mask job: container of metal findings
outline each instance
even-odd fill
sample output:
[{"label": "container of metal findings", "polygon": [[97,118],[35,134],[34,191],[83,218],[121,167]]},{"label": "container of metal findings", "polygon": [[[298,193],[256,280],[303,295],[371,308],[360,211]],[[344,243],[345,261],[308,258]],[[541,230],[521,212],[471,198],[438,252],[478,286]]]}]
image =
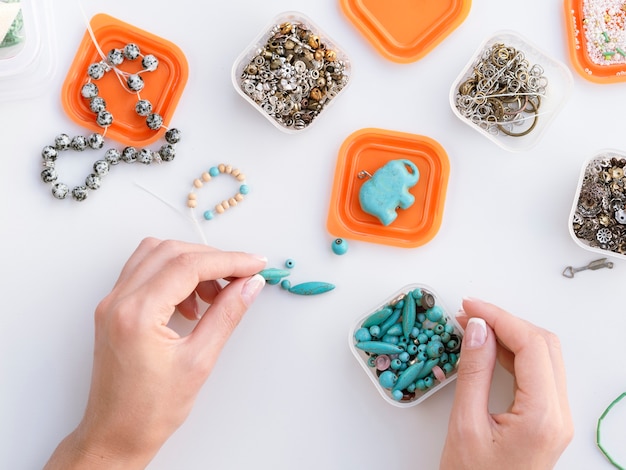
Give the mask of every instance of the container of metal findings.
[{"label": "container of metal findings", "polygon": [[569,220],[569,230],[572,237],[578,245],[590,251],[605,255],[626,259],[626,152],[609,149],[601,151],[586,161],[582,168]]},{"label": "container of metal findings", "polygon": [[456,378],[463,331],[454,317],[449,315],[435,291],[426,285],[417,283],[404,286],[358,319],[350,330],[348,337],[349,348],[380,394],[388,403],[401,408],[411,407],[420,403]]},{"label": "container of metal findings", "polygon": [[44,90],[44,86],[51,78],[55,69],[53,48],[54,42],[51,25],[51,0],[0,0],[0,100],[18,99],[35,96],[39,92]]},{"label": "container of metal findings", "polygon": [[287,133],[297,133],[310,127],[326,110],[346,88],[350,81],[351,64],[345,52],[322,30],[306,16],[298,12],[285,12],[276,16],[272,20],[240,55],[232,66],[232,82],[238,93],[273,124],[277,128]]},{"label": "container of metal findings", "polygon": [[573,84],[572,74],[564,64],[550,57],[517,33],[509,31],[502,31],[496,33],[482,43],[451,87],[449,98],[452,110],[458,118],[504,149],[511,151],[525,151],[537,144],[547,128],[564,105],[571,92]]}]

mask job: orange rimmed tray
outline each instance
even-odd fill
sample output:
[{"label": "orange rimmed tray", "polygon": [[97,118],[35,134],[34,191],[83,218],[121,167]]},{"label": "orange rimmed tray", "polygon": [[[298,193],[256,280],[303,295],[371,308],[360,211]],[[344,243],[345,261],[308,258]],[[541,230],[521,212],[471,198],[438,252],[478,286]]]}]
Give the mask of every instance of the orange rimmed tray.
[{"label": "orange rimmed tray", "polygon": [[[618,63],[607,62],[606,64],[599,64],[593,61],[589,53],[589,45],[585,34],[584,25],[584,15],[583,0],[564,0],[564,9],[569,57],[576,72],[589,81],[602,84],[617,83],[626,81],[626,60]],[[615,19],[622,22],[626,22],[626,12],[622,12],[621,17]]]},{"label": "orange rimmed tray", "polygon": [[[449,162],[447,154],[441,145],[430,137],[382,129],[366,128],[355,132],[346,139],[339,150],[327,222],[327,230],[334,236],[395,246],[409,248],[420,246],[431,240],[439,230],[442,219],[449,172]],[[419,168],[420,177],[416,185],[409,190],[415,198],[415,203],[405,210],[399,209],[397,219],[386,227],[375,217],[362,211],[359,200],[359,189],[366,180],[357,178],[359,173],[364,170],[371,174],[393,159],[409,159]]]},{"label": "orange rimmed tray", "polygon": [[[153,106],[153,111],[163,116],[164,126],[168,126],[188,80],[188,64],[184,53],[173,43],[150,33],[105,14],[98,14],[91,19],[90,24],[93,34],[101,50],[105,55],[113,48],[121,49],[128,43],[137,43],[143,55],[152,54],[159,60],[158,68],[152,72],[146,72],[141,75],[145,82],[145,87],[140,93],[141,98],[149,100]],[[101,80],[92,80],[98,87],[100,96],[105,99],[107,108],[113,115],[115,122],[106,130],[106,135],[126,145],[145,146],[158,140],[165,131],[164,127],[157,131],[151,130],[146,124],[146,119],[136,114],[135,110],[136,96],[124,89],[113,71],[109,71]],[[97,132],[105,131],[96,122],[96,116],[89,108],[89,101],[82,97],[81,89],[88,80],[87,69],[92,63],[101,62],[102,58],[88,30],[82,40],[62,87],[62,102],[65,111],[72,120],[82,126]],[[118,67],[123,71],[133,73],[142,70],[141,57],[133,61],[127,60]]]},{"label": "orange rimmed tray", "polygon": [[342,10],[346,16],[376,49],[385,57],[393,62],[406,63],[417,61],[426,55],[465,20],[470,10],[472,0],[385,0],[339,0]]}]

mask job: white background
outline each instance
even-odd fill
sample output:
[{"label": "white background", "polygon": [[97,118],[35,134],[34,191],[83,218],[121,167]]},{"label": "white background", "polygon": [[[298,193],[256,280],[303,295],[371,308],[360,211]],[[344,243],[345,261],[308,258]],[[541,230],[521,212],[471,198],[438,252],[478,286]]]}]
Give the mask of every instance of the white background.
[{"label": "white background", "polygon": [[[24,99],[0,102],[0,203],[2,208],[0,262],[3,309],[0,319],[0,468],[40,468],[61,438],[73,429],[82,416],[89,386],[93,343],[93,310],[114,284],[122,265],[142,238],[150,236],[200,242],[201,237],[185,215],[184,203],[192,179],[220,161],[244,170],[251,192],[243,204],[201,227],[209,243],[226,250],[243,250],[268,256],[272,267],[281,267],[288,257],[296,260],[291,282],[317,280],[335,283],[335,291],[316,297],[298,297],[272,285],[263,291],[228,344],[189,417],[149,466],[153,469],[264,469],[437,468],[456,384],[449,385],[417,407],[402,410],[389,405],[379,395],[348,350],[347,334],[354,320],[404,285],[416,282],[433,286],[450,312],[456,312],[464,296],[482,297],[559,334],[563,344],[576,437],[559,462],[559,469],[610,468],[595,445],[595,422],[609,402],[626,389],[622,362],[625,326],[623,291],[626,262],[616,258],[614,269],[580,273],[570,280],[560,274],[567,265],[583,265],[599,256],[577,246],[568,233],[568,219],[582,163],[603,148],[624,148],[623,84],[595,85],[573,72],[574,86],[570,98],[535,148],[518,154],[505,151],[462,122],[450,111],[449,88],[482,40],[502,29],[514,30],[569,67],[562,2],[475,0],[466,21],[422,60],[401,66],[382,58],[344,17],[337,1],[278,0],[221,2],[107,0],[81,2],[88,17],[102,11],[176,43],[187,55],[191,76],[171,124],[185,132],[175,161],[159,167],[121,166],[106,177],[101,189],[83,203],[55,200],[40,179],[42,149],[59,133],[84,134],[63,112],[60,99],[61,85],[86,27],[77,2],[55,2],[51,17],[54,73]],[[430,136],[444,146],[452,165],[442,226],[434,239],[422,247],[407,249],[354,241],[345,257],[332,254],[326,220],[337,150],[348,135],[367,126]],[[305,13],[347,51],[355,68],[351,85],[310,129],[297,135],[282,134],[235,92],[229,74],[235,58],[276,14],[290,9]],[[493,411],[502,411],[510,403],[512,380],[498,369],[492,392]],[[77,179],[90,168],[92,158],[74,173]],[[178,317],[174,322],[182,332],[192,326]],[[59,165],[70,179],[73,170]]]}]

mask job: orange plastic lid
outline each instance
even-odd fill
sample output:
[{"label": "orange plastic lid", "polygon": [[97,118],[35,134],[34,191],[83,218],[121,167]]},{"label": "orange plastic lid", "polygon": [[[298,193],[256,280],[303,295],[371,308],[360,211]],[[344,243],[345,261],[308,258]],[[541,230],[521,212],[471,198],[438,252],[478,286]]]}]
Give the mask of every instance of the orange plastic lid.
[{"label": "orange plastic lid", "polygon": [[[439,230],[441,223],[449,174],[449,162],[447,154],[441,145],[430,137],[372,128],[367,128],[355,132],[348,137],[341,146],[338,157],[327,222],[327,229],[334,236],[408,248],[420,246],[431,240]],[[372,175],[391,160],[408,159],[416,165],[420,173],[419,182],[408,191],[415,197],[415,202],[406,209],[398,209],[396,219],[386,227],[375,217],[363,211],[359,201],[359,190],[366,180],[358,178],[358,173],[364,170]]]},{"label": "orange plastic lid", "polygon": [[471,7],[471,0],[385,0],[340,0],[340,4],[345,15],[384,57],[395,62],[406,63],[417,61],[428,53],[465,20]]},{"label": "orange plastic lid", "polygon": [[[585,9],[586,4],[590,10],[599,10],[594,7],[594,0],[565,0],[564,8],[569,56],[576,71],[583,77],[592,82],[606,84],[626,81],[626,44],[621,45],[608,33],[611,29],[620,31],[619,36],[623,35],[626,23],[626,11],[620,8],[613,14],[608,11],[599,11],[595,18],[592,14],[586,18]],[[587,36],[586,25],[592,25],[599,36],[591,41]],[[607,54],[605,58],[603,52]]]},{"label": "orange plastic lid", "polygon": [[[95,39],[105,56],[112,48],[123,49],[126,44],[133,43],[138,45],[143,55],[152,54],[159,60],[158,68],[151,72],[146,72],[141,75],[145,82],[145,87],[140,93],[141,99],[147,99],[152,103],[154,112],[162,116],[164,126],[168,126],[184,89],[188,78],[188,63],[182,51],[172,43],[105,14],[98,14],[91,19],[90,23]],[[146,118],[135,113],[135,105],[138,98],[123,87],[116,75],[111,71],[98,80],[92,80],[98,87],[100,96],[106,101],[106,109],[113,114],[114,122],[107,130],[106,136],[128,145],[144,146],[158,140],[165,131],[164,127],[157,131],[151,130],[146,124]],[[89,100],[82,98],[81,89],[88,80],[87,70],[90,65],[103,60],[87,30],[84,36],[62,87],[62,101],[65,111],[73,121],[82,126],[97,132],[103,132],[104,128],[96,124],[96,116],[89,108]],[[125,60],[119,67],[123,72],[136,73],[142,69],[141,58],[134,60]]]}]

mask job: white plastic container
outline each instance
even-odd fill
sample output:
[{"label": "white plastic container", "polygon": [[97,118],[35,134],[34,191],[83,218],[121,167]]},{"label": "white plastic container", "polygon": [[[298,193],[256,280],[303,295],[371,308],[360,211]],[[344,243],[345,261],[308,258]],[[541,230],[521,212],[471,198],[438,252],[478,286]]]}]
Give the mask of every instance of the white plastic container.
[{"label": "white plastic container", "polygon": [[[349,347],[357,361],[366,373],[382,397],[391,405],[402,408],[412,407],[420,403],[456,378],[463,332],[461,327],[456,320],[443,305],[440,298],[433,289],[426,285],[417,283],[404,286],[365,314],[358,318],[348,334]],[[402,397],[394,396],[394,387],[388,387],[381,383],[382,373],[395,374],[397,379],[393,384],[398,385],[402,372],[418,362],[422,362],[421,372],[428,372],[429,386],[422,390],[418,380],[425,381],[424,376],[412,381],[408,387],[402,387]],[[396,332],[403,327],[404,310],[398,302],[405,301],[409,298],[413,299],[417,307],[415,328],[408,336],[401,332],[397,340],[390,333],[394,330],[385,327],[385,322],[395,325]],[[364,328],[376,342],[400,346],[409,356],[408,361],[401,360],[401,354],[366,352],[358,346],[368,339]],[[376,337],[369,320],[372,315],[387,308],[403,311],[397,319],[392,315],[377,325],[387,332]],[[414,292],[422,292],[422,300],[428,293],[431,297],[431,303],[440,309],[441,320],[435,321],[429,320],[430,313],[426,301],[416,299]],[[445,355],[429,355],[437,340],[443,345]],[[438,359],[439,373],[432,373],[426,364],[432,359]],[[419,356],[411,351],[412,345],[424,350],[425,356]],[[444,333],[436,333],[437,325],[444,327]],[[425,342],[421,334],[429,337]],[[451,338],[444,337],[446,332]],[[432,334],[426,332],[432,329]]]},{"label": "white plastic container", "polygon": [[[459,119],[501,147],[509,151],[525,151],[537,144],[545,131],[561,109],[571,93],[573,86],[573,76],[564,64],[552,58],[517,33],[510,31],[499,31],[483,42],[453,84],[450,91],[449,99],[452,110]],[[490,52],[497,44],[514,49],[517,54],[522,54],[519,58],[505,57],[495,68],[492,76],[488,76],[492,71],[486,70],[487,74],[476,73],[476,65],[485,62],[484,55]],[[519,80],[510,87],[501,87],[494,85],[494,80]],[[526,86],[528,77],[524,75],[523,68],[537,74],[533,81],[533,87]],[[483,88],[479,89],[475,84],[483,78],[488,80]],[[540,96],[538,100],[533,97],[535,89]],[[527,61],[525,67],[518,67],[523,61]],[[500,92],[501,89],[512,90],[507,93]],[[509,71],[517,76],[508,76]]]},{"label": "white plastic container", "polygon": [[626,178],[623,174],[626,170],[626,152],[613,149],[604,149],[585,161],[582,167],[568,223],[570,233],[574,241],[581,247],[592,252],[607,256],[626,259]]},{"label": "white plastic container", "polygon": [[298,12],[285,12],[276,16],[238,57],[233,66],[231,75],[233,84],[239,94],[281,131],[292,134],[300,132],[308,128],[327,112],[327,108],[334,103],[350,82],[351,64],[343,49],[339,46],[307,16]]}]

